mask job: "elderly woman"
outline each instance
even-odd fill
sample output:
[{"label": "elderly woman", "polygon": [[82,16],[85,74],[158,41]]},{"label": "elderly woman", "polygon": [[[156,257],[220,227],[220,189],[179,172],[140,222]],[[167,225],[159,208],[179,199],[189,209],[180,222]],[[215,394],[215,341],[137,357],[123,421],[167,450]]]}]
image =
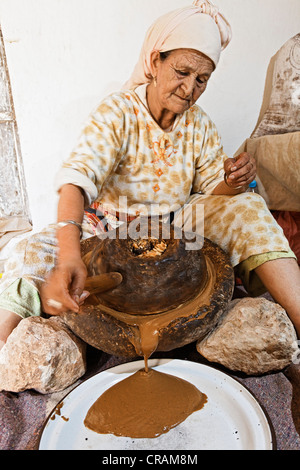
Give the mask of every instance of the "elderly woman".
[{"label": "elderly woman", "polygon": [[0,348],[22,317],[43,314],[58,315],[69,309],[76,312],[89,293],[84,290],[87,271],[80,254],[80,236],[86,238],[112,228],[124,220],[130,220],[139,214],[168,216],[174,214],[174,224],[182,226],[182,208],[188,211],[183,229],[203,232],[202,221],[192,219],[190,209],[199,204],[204,205],[204,235],[222,247],[229,255],[232,263],[248,291],[254,295],[259,295],[264,287],[285,308],[300,336],[300,282],[299,267],[282,231],[270,214],[263,199],[258,195],[247,192],[248,185],[256,178],[255,160],[245,152],[235,158],[228,158],[223,151],[219,135],[212,121],[196,103],[204,91],[218,63],[221,51],[229,43],[231,35],[230,26],[216,8],[207,1],[197,1],[192,5],[172,12],[158,19],[148,31],[138,63],[131,78],[122,91],[108,96],[90,116],[76,147],[58,174],[56,182],[60,196],[58,208],[58,222],[21,243],[9,261],[1,284],[0,307]]}]

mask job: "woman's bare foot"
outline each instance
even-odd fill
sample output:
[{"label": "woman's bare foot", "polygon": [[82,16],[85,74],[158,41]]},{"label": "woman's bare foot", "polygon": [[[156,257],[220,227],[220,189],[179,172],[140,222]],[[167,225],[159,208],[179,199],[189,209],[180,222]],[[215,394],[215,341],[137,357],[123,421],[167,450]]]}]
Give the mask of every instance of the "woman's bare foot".
[{"label": "woman's bare foot", "polygon": [[15,313],[7,310],[1,309],[0,310],[0,350],[1,350],[5,343],[9,335],[22,319],[22,317],[21,317]]}]

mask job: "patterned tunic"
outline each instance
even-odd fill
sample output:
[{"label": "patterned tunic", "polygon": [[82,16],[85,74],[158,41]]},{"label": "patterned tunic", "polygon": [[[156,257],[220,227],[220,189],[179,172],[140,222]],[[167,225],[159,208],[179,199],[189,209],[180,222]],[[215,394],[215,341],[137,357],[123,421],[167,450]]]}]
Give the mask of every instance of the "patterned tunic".
[{"label": "patterned tunic", "polygon": [[223,178],[223,164],[227,157],[224,153],[218,133],[213,123],[200,107],[195,105],[178,117],[171,132],[164,132],[151,116],[146,106],[145,95],[145,86],[141,86],[136,92],[132,91],[116,93],[105,99],[90,117],[84,128],[78,143],[70,157],[64,164],[57,177],[56,185],[57,189],[67,183],[77,184],[85,189],[88,203],[96,202],[132,215],[139,213],[150,215],[157,212],[167,213],[184,205],[192,193],[200,192],[209,195]]}]

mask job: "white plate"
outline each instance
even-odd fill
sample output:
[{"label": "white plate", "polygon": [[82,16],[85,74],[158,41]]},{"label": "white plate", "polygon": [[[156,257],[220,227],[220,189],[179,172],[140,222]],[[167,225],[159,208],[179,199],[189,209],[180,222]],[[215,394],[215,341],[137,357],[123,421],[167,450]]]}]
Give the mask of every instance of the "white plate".
[{"label": "white plate", "polygon": [[54,410],[48,420],[42,434],[39,449],[44,450],[182,450],[272,450],[272,434],[266,416],[255,398],[238,382],[227,375],[211,367],[193,362],[181,360],[153,359],[149,361],[149,366],[159,371],[177,376],[190,382],[207,395],[208,400],[204,407],[190,416],[182,423],[165,434],[153,439],[134,439],[116,436],[109,434],[98,434],[84,427],[84,420],[88,410],[101,394],[108,388],[144,367],[144,361],[139,361],[123,364],[99,373],[81,384],[70,392],[60,403],[60,416]]}]

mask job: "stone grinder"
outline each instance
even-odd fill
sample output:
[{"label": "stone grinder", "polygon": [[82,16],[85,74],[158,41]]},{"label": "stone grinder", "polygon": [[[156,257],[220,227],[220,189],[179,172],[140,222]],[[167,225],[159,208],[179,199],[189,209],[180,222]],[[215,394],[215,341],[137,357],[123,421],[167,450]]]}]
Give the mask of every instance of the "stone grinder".
[{"label": "stone grinder", "polygon": [[201,339],[216,325],[232,296],[234,285],[233,269],[227,256],[219,247],[207,239],[203,239],[202,249],[187,249],[187,241],[191,243],[191,236],[172,226],[159,223],[154,237],[151,222],[147,218],[147,233],[133,238],[128,236],[130,225],[125,223],[102,239],[95,237],[82,241],[82,256],[88,270],[87,288],[91,295],[80,308],[79,313],[68,312],[64,314],[63,319],[70,329],[88,344],[109,354],[131,358],[145,355],[145,349],[149,349],[148,357],[153,351],[168,351]]}]

